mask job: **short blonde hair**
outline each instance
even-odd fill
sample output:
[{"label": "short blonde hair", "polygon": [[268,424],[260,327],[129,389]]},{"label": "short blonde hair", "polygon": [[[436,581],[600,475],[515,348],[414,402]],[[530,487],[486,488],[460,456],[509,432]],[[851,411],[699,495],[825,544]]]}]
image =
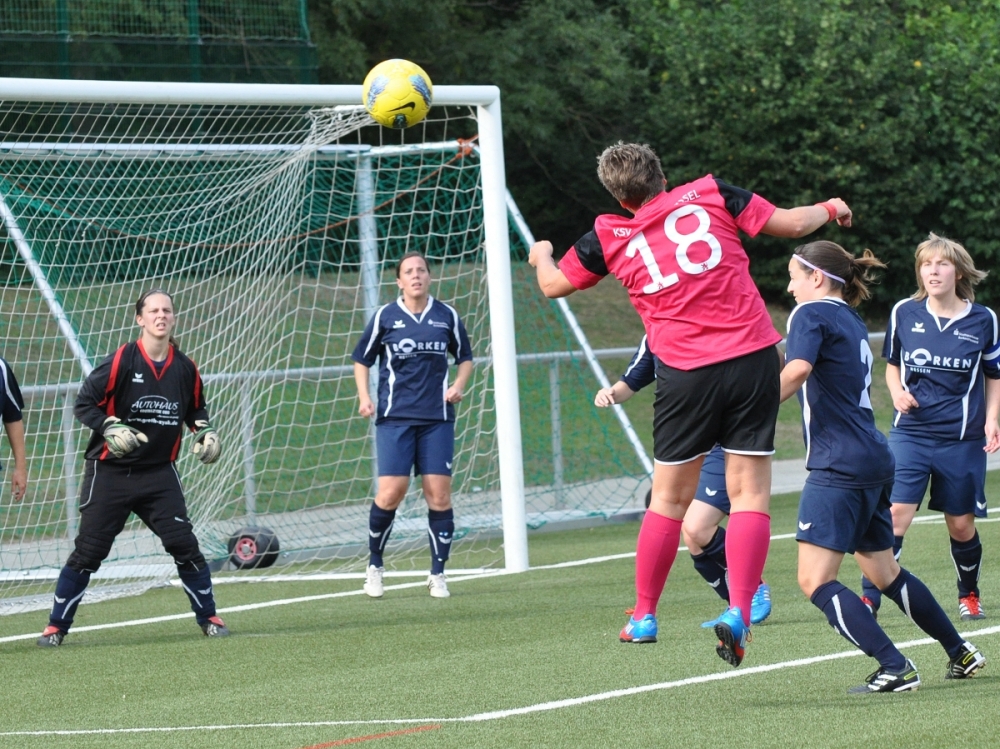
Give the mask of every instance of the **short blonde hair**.
[{"label": "short blonde hair", "polygon": [[925,241],[918,245],[915,255],[915,270],[917,290],[911,297],[915,300],[922,300],[929,296],[921,278],[920,269],[922,264],[937,256],[952,263],[956,270],[956,294],[959,298],[970,302],[974,301],[974,287],[988,275],[987,271],[977,270],[969,253],[962,245],[950,239],[938,236],[932,232]]},{"label": "short blonde hair", "polygon": [[654,150],[648,144],[625,143],[621,141],[606,148],[598,158],[598,175],[602,184],[615,199],[631,207],[638,208],[664,191],[665,179],[660,161]]}]

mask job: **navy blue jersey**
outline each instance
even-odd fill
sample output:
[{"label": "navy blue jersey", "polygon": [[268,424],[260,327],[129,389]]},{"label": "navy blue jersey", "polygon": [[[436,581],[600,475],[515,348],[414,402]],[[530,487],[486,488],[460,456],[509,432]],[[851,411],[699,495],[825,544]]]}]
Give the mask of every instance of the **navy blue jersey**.
[{"label": "navy blue jersey", "polygon": [[[209,420],[201,377],[194,362],[172,345],[163,364],[151,361],[140,340],[123,346],[97,366],[85,380],[75,402],[74,412],[78,420],[93,430],[84,456],[89,460],[105,460],[124,465],[149,466],[166,464],[177,459],[185,424],[193,431],[196,420]],[[123,457],[117,458],[109,452],[102,434],[104,422],[110,415],[146,434],[148,441]]]},{"label": "navy blue jersey", "polygon": [[454,407],[444,400],[449,378],[448,353],[453,357],[456,364],[472,360],[471,348],[466,330],[455,309],[429,296],[426,308],[417,317],[407,309],[401,298],[380,308],[368,323],[363,334],[351,356],[354,361],[370,368],[379,360],[379,380],[376,424],[388,419],[414,424],[455,420]]},{"label": "navy blue jersey", "polygon": [[6,359],[0,358],[0,377],[2,388],[0,392],[0,413],[3,423],[22,421],[24,404],[17,380]]},{"label": "navy blue jersey", "polygon": [[806,467],[811,473],[808,481],[820,484],[855,487],[874,486],[893,479],[894,462],[885,437],[876,428],[870,398],[871,370],[874,359],[868,340],[868,332],[860,316],[841,299],[828,298],[798,304],[789,315],[785,362],[800,359],[813,365],[812,372],[798,393],[803,415],[803,431],[807,450]]},{"label": "navy blue jersey", "polygon": [[620,378],[633,392],[637,392],[655,381],[656,358],[649,348],[647,337],[644,335],[626,370]]},{"label": "navy blue jersey", "polygon": [[952,319],[939,318],[928,309],[926,300],[906,299],[896,304],[890,316],[882,354],[888,363],[899,367],[902,387],[913,395],[919,406],[906,414],[895,413],[893,428],[924,436],[958,440],[983,438],[986,413],[984,376],[1000,380],[1000,347],[996,313],[982,305],[969,303],[965,310]]}]

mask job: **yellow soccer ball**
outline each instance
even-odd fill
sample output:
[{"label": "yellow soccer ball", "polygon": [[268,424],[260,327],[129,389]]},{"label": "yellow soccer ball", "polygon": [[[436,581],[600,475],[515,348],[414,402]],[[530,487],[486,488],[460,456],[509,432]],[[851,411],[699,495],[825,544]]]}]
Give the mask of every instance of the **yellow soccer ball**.
[{"label": "yellow soccer ball", "polygon": [[376,65],[367,75],[363,84],[363,104],[368,112],[378,123],[389,128],[402,129],[417,124],[425,118],[431,106],[433,88],[430,78],[421,67],[409,61],[400,59],[390,59]]}]

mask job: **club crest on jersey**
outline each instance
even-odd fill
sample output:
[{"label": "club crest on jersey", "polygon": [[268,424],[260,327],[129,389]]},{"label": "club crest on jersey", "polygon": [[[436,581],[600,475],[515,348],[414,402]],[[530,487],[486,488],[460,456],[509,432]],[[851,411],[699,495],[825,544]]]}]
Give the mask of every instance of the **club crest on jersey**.
[{"label": "club crest on jersey", "polygon": [[401,320],[396,320],[393,325],[393,329],[397,329],[406,328],[405,323]]},{"label": "club crest on jersey", "polygon": [[925,331],[923,322],[915,322],[911,332],[918,333],[924,333]]},{"label": "club crest on jersey", "polygon": [[630,237],[632,230],[631,228],[620,227],[616,227],[612,229],[613,235],[618,238],[626,238]]}]

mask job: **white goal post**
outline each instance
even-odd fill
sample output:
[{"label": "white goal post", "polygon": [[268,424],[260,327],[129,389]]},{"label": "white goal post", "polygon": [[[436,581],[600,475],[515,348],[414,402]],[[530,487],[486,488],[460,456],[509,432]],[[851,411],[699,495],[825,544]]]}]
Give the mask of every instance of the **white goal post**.
[{"label": "white goal post", "polygon": [[[177,109],[189,124],[198,120],[189,110],[206,106],[211,112],[250,111],[247,120],[270,108],[341,110],[353,129],[373,126],[360,110],[361,86],[321,86],[236,84],[150,83],[0,79],[0,127],[0,163],[7,159],[33,162],[32,178],[44,181],[45,164],[62,157],[103,163],[130,153],[160,152],[168,159],[186,149],[203,159],[220,158],[230,151],[291,150],[289,146],[263,140],[236,146],[202,143],[190,138],[185,142],[143,135],[143,131],[157,129],[134,113],[148,112],[149,123],[164,118],[165,107]],[[481,220],[484,295],[488,300],[487,351],[476,350],[481,365],[490,371],[483,391],[488,392],[495,421],[495,459],[501,509],[503,566],[512,573],[528,569],[521,428],[515,343],[509,235],[499,88],[491,86],[437,86],[434,91],[434,111],[465,107],[476,128]],[[8,281],[4,310],[23,304],[25,288],[41,301],[34,321],[20,324],[21,341],[49,339],[41,349],[51,351],[53,335],[31,332],[53,324],[74,366],[62,366],[58,379],[80,381],[100,359],[134,335],[127,312],[122,314],[124,299],[115,298],[115,318],[102,319],[90,333],[82,333],[76,324],[87,310],[67,311],[63,302],[68,293],[49,281],[50,272],[66,272],[60,252],[78,250],[64,238],[46,239],[50,243],[43,263],[35,251],[41,231],[39,222],[19,215],[7,191],[22,188],[25,179],[5,172],[0,175],[0,231],[15,250],[24,273],[17,282]],[[39,371],[39,363],[11,357],[9,341],[6,353],[26,392],[61,389],[61,415],[62,448],[45,452],[42,463],[80,461],[78,426],[65,416],[75,393],[62,385],[34,383],[31,376]],[[0,554],[5,554],[3,569],[7,580],[46,580],[39,588],[47,587],[52,577],[31,577],[29,561],[21,570],[6,562],[20,549],[23,556],[32,533],[18,529],[41,524],[21,521],[32,512],[26,508],[7,508],[5,528],[9,536],[0,542]],[[361,162],[363,153],[425,152],[435,146],[417,143],[357,145],[348,148]],[[120,117],[95,127],[93,123],[116,105],[128,109],[134,119],[122,125]],[[339,132],[308,144],[315,153],[338,159],[327,140],[341,136]],[[37,191],[21,200],[43,205],[50,215],[55,200]],[[83,225],[76,230],[83,233],[92,228],[75,211],[59,206],[67,221]],[[204,366],[210,404],[221,375]],[[92,196],[70,180],[61,189],[76,192],[73,199],[85,204]],[[278,183],[297,168],[292,155],[288,164],[276,168]],[[168,254],[182,245],[204,245],[204,237],[191,237],[168,246]],[[274,204],[273,196],[247,214],[246,223]],[[120,201],[122,210],[129,210],[130,196],[104,197],[105,202]],[[57,129],[39,129],[37,122],[44,119],[63,122]],[[239,435],[227,435],[229,452],[239,453]],[[254,272],[264,276],[272,272],[266,257]],[[48,543],[45,531],[35,531],[35,543],[43,547]],[[75,490],[70,469],[66,468],[66,495]],[[210,237],[217,226],[207,219],[202,230]],[[254,402],[244,398],[236,410],[251,410]],[[381,273],[362,261],[361,274]],[[163,277],[155,267],[148,272],[149,282]],[[233,457],[232,477],[239,475],[239,458]],[[121,177],[138,183],[150,177],[146,175]],[[69,549],[63,538],[56,553],[65,555]],[[37,425],[28,423],[28,440],[34,438]],[[372,196],[377,190],[368,193],[368,212],[374,211]],[[78,122],[90,128],[87,135],[79,135]],[[11,115],[11,103],[28,106]],[[229,290],[228,276],[219,281],[220,289]],[[45,465],[54,481],[60,470]],[[59,440],[59,424],[48,437]],[[364,190],[358,199],[363,220]],[[251,285],[248,294],[258,293],[260,287]],[[36,352],[27,342],[20,350]],[[41,316],[48,316],[48,324],[37,322]],[[359,168],[357,180],[362,182],[364,170]],[[373,298],[368,298],[364,306],[371,309]],[[122,135],[108,132],[119,126]],[[28,466],[34,477],[38,467]],[[51,554],[44,563],[51,567]],[[188,320],[198,313],[191,309]]]},{"label": "white goal post", "polygon": [[[407,251],[420,250],[431,260],[432,295],[456,307],[468,329],[476,364],[456,416],[453,490],[456,529],[448,570],[453,575],[528,569],[527,530],[598,522],[641,511],[652,465],[623,408],[595,409],[593,388],[609,383],[603,369],[623,371],[637,340],[609,349],[592,348],[565,300],[545,300],[525,259],[533,236],[505,186],[499,90],[491,86],[438,86],[429,117],[405,131],[382,129],[360,107],[361,86],[152,83],[0,79],[0,354],[11,364],[25,396],[29,478],[27,498],[15,504],[0,494],[0,615],[48,607],[53,584],[76,536],[83,447],[91,434],[72,415],[80,382],[102,359],[136,336],[133,306],[140,293],[159,286],[174,293],[181,349],[196,361],[206,383],[209,411],[225,445],[219,462],[202,467],[183,445],[178,460],[190,516],[216,582],[363,576],[368,557],[367,519],[377,473],[373,424],[359,416],[351,353],[373,312],[398,296],[394,265]],[[174,580],[175,568],[152,533],[132,517],[88,589],[87,603],[139,592]],[[385,565],[389,577],[427,574],[427,512],[416,479],[394,522]]]}]

